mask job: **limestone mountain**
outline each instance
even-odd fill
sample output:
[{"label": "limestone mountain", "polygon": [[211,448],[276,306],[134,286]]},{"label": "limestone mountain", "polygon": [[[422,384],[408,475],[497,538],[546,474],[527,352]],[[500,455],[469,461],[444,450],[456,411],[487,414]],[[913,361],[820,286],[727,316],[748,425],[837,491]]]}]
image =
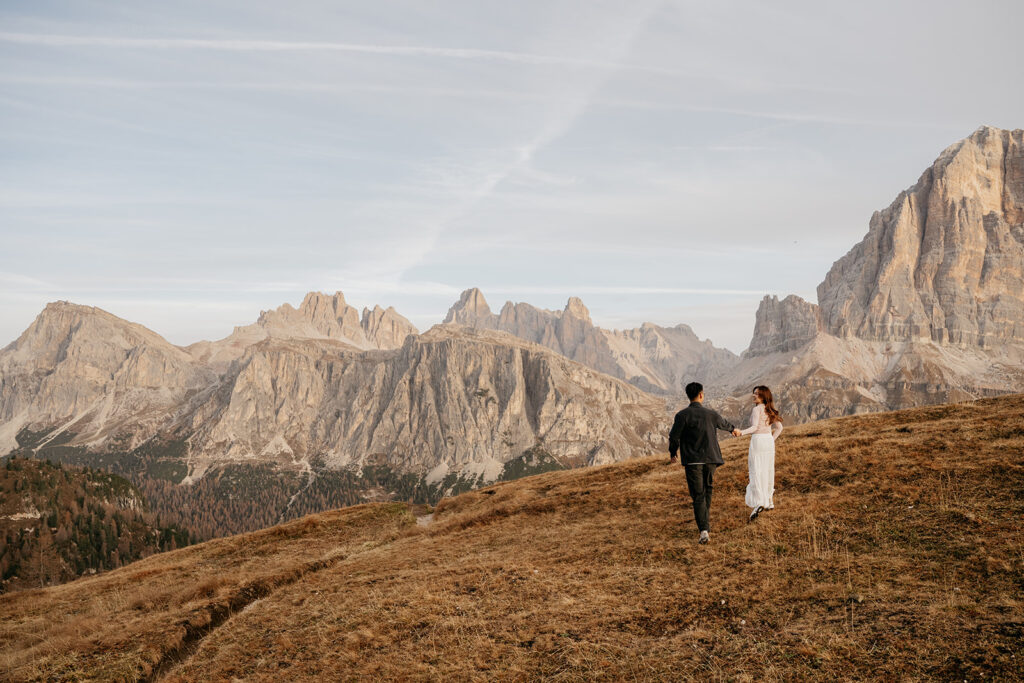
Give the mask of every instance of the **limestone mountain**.
[{"label": "limestone mountain", "polygon": [[[754,338],[741,359],[700,339],[684,324],[669,329],[648,323],[634,330],[605,330],[595,325],[582,301],[572,297],[560,312],[508,301],[496,315],[476,288],[465,291],[440,325],[423,334],[391,308],[354,309],[341,294],[308,293],[298,309],[286,303],[220,340],[178,348],[151,331],[95,308],[61,302],[50,304],[17,340],[0,351],[0,454],[41,455],[111,467],[129,477],[161,511],[204,509],[213,499],[230,501],[197,520],[215,534],[239,531],[232,518],[271,520],[373,497],[434,500],[444,492],[542,469],[610,462],[661,447],[666,419],[665,401],[646,392],[677,396],[691,378],[728,389],[725,406],[733,417],[744,415],[751,386],[763,382],[774,389],[790,422],[1015,391],[1024,377],[1024,132],[983,128],[943,152],[917,183],[872,218],[866,238],[833,266],[818,290],[819,305],[794,297],[766,297],[757,314]],[[175,485],[183,480],[210,497],[186,499]]]},{"label": "limestone mountain", "polygon": [[817,290],[822,316],[828,331],[837,336],[883,341],[931,341],[965,347],[987,347],[1024,341],[1024,140],[1024,130],[1010,131],[981,127],[968,138],[946,149],[915,185],[900,194],[890,206],[872,217],[867,237],[834,265]]},{"label": "limestone mountain", "polygon": [[541,309],[526,303],[505,302],[499,314],[492,313],[480,289],[473,288],[463,292],[458,302],[450,308],[444,323],[457,323],[479,329],[497,329],[545,346],[601,372],[623,379],[647,391],[666,394],[679,394],[684,385],[698,376],[711,383],[738,360],[729,350],[714,347],[710,341],[701,341],[686,324],[667,329],[648,322],[632,330],[607,330],[593,325],[589,311],[580,299],[571,296],[562,312]]},{"label": "limestone mountain", "polygon": [[427,473],[429,481],[438,481],[453,472],[492,482],[507,462],[536,447],[568,465],[602,464],[650,451],[663,442],[664,403],[624,383],[569,360],[545,348],[500,332],[446,325],[407,339],[399,350],[361,351],[330,339],[268,339],[249,348],[224,379],[223,386],[190,416],[191,456],[194,475],[216,462],[273,459],[285,465],[319,459],[330,469],[381,462],[397,470]]},{"label": "limestone mountain", "polygon": [[223,372],[231,362],[241,357],[247,347],[267,338],[285,339],[302,338],[337,340],[361,350],[399,348],[407,335],[419,333],[414,325],[389,306],[386,310],[377,305],[371,310],[364,307],[362,314],[346,302],[343,293],[339,291],[332,295],[315,292],[308,292],[298,309],[286,303],[273,310],[262,311],[256,323],[235,328],[231,335],[216,342],[202,341],[191,345],[186,349],[195,359]]},{"label": "limestone mountain", "polygon": [[701,340],[687,324],[681,324],[668,328],[645,322],[638,328],[622,330],[603,330],[616,362],[632,383],[649,391],[674,395],[681,395],[686,384],[691,381],[698,380],[707,384],[710,391],[714,391],[721,377],[739,361],[738,357],[727,349],[715,347],[710,340]]},{"label": "limestone mountain", "polygon": [[753,341],[728,380],[741,395],[758,381],[776,385],[783,392],[790,414],[802,419],[963,399],[1017,390],[1024,375],[1024,131],[983,127],[945,150],[912,187],[900,193],[889,207],[872,215],[867,236],[833,266],[817,290],[819,306],[791,296],[781,301],[766,296],[758,312]]},{"label": "limestone mountain", "polygon": [[126,321],[100,309],[63,302],[48,303],[43,311],[18,339],[0,351],[0,455],[17,447],[16,437],[23,429],[47,429],[49,440],[74,436],[77,443],[98,445],[115,435],[125,436],[132,447],[156,434],[200,394],[211,389],[217,373],[193,361],[188,354],[145,327]]}]

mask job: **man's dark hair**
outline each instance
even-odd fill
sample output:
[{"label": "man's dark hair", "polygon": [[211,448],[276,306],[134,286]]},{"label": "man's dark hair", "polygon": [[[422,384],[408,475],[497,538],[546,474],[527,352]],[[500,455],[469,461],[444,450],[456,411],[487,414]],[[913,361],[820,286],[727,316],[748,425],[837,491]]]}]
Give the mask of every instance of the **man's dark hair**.
[{"label": "man's dark hair", "polygon": [[700,394],[703,390],[703,385],[697,382],[692,382],[685,386],[685,391],[687,398],[691,401],[695,400]]}]

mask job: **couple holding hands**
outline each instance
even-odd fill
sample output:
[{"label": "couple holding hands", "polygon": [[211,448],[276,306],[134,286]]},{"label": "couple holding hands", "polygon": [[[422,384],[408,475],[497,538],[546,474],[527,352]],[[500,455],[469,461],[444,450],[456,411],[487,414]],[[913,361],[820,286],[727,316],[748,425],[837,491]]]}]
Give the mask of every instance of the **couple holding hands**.
[{"label": "couple holding hands", "polygon": [[767,386],[756,386],[753,391],[754,404],[748,429],[739,430],[713,410],[703,406],[704,392],[701,383],[693,382],[684,387],[690,405],[676,414],[669,438],[670,462],[674,462],[678,451],[680,462],[685,467],[687,484],[693,503],[695,519],[700,532],[699,543],[709,543],[709,516],[715,468],[724,463],[718,443],[716,429],[731,432],[734,436],[752,434],[748,457],[749,481],[746,491],[745,502],[752,510],[748,521],[754,521],[762,511],[773,509],[775,441],[783,429],[781,416],[774,406],[771,392]]}]

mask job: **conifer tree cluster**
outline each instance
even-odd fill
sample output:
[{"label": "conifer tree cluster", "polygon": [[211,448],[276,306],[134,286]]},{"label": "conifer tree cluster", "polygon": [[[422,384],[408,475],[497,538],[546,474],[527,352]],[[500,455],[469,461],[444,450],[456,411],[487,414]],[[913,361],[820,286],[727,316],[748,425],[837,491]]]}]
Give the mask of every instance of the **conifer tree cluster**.
[{"label": "conifer tree cluster", "polygon": [[176,524],[165,524],[156,513],[148,510],[145,499],[131,483],[119,476],[95,469],[74,467],[42,460],[11,457],[0,468],[0,592],[62,583],[88,573],[112,569],[157,552],[173,549],[197,542],[197,535]]}]

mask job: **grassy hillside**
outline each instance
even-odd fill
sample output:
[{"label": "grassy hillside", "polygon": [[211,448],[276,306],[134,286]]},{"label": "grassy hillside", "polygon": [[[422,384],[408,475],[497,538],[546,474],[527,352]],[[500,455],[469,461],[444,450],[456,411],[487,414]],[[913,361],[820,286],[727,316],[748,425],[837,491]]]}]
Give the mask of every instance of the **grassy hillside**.
[{"label": "grassy hillside", "polygon": [[727,440],[716,488],[710,546],[698,546],[682,469],[652,457],[599,468],[549,473],[444,500],[427,526],[404,504],[367,505],[311,516],[275,528],[211,542],[151,557],[107,574],[47,589],[0,596],[0,677],[16,680],[76,679],[267,680],[384,678],[447,679],[676,680],[680,679],[791,680],[831,678],[1017,680],[1024,660],[1024,395],[839,419],[787,429],[779,443],[776,509],[749,526],[741,495],[746,482],[746,440]]}]

